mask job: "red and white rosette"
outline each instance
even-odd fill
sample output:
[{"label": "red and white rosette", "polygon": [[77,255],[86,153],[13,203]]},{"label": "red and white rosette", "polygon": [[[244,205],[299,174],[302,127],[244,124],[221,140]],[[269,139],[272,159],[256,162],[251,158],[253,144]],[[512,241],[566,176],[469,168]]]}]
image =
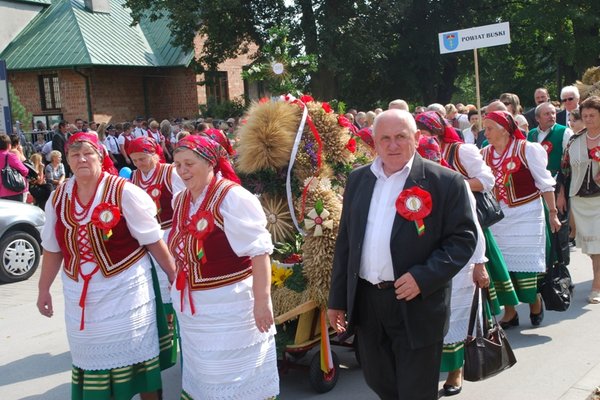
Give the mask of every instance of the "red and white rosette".
[{"label": "red and white rosette", "polygon": [[192,218],[188,227],[189,232],[198,242],[198,248],[197,257],[202,263],[206,262],[206,257],[203,245],[203,241],[214,228],[214,218],[211,212],[207,211],[198,211]]},{"label": "red and white rosette", "polygon": [[511,174],[515,173],[519,170],[521,166],[521,162],[519,158],[517,157],[508,157],[504,162],[502,166],[504,177],[504,185],[509,185],[509,179],[511,175]]},{"label": "red and white rosette", "polygon": [[156,205],[159,213],[160,213],[160,198],[162,194],[162,185],[158,184],[157,184],[149,186],[146,190],[146,191],[151,198],[152,198]]},{"label": "red and white rosette", "polygon": [[550,154],[553,149],[553,145],[550,141],[546,140],[541,142],[541,145],[547,153],[548,154]]},{"label": "red and white rosette", "polygon": [[112,235],[112,230],[118,223],[120,221],[121,215],[119,208],[116,205],[108,203],[101,203],[94,209],[91,217],[91,221],[93,225],[102,230],[103,234],[103,239],[108,240]]},{"label": "red and white rosette", "polygon": [[589,155],[591,159],[595,161],[600,162],[600,146],[597,146],[589,150]]},{"label": "red and white rosette", "polygon": [[398,197],[395,204],[397,212],[404,218],[410,221],[414,221],[416,226],[418,235],[421,236],[425,234],[424,218],[430,214],[432,209],[432,199],[430,193],[423,189],[417,186],[403,190]]}]

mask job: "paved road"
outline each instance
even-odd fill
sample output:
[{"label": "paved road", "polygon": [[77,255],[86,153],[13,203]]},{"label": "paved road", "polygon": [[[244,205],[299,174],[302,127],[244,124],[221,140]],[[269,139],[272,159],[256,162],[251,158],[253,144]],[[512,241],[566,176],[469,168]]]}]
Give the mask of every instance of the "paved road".
[{"label": "paved road", "polygon": [[[592,273],[590,259],[574,251],[571,270],[576,286],[574,302],[570,309],[565,313],[547,312],[542,326],[533,330],[529,323],[527,306],[518,306],[522,326],[507,331],[519,362],[513,368],[487,381],[476,383],[466,383],[461,395],[454,398],[462,400],[494,399],[499,400],[585,400],[600,382],[600,305],[588,305],[584,299],[590,290]],[[35,307],[38,273],[27,282],[0,286],[0,400],[67,400],[70,395],[70,357],[64,329],[61,289],[59,279],[53,288],[55,300],[55,317],[50,320],[39,315]],[[366,386],[352,351],[346,348],[334,348],[340,357],[342,369],[337,386],[329,393],[317,396],[310,387],[306,370],[292,370],[281,378],[281,399],[318,399],[369,400],[377,398]],[[177,366],[163,373],[166,400],[178,400],[180,373]],[[302,362],[307,363],[310,359],[310,352]]]}]

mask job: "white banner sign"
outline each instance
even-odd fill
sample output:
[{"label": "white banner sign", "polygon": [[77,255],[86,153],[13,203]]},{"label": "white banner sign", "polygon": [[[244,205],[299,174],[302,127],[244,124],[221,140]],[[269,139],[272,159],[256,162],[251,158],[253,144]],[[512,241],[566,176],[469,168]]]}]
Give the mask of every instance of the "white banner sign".
[{"label": "white banner sign", "polygon": [[6,65],[4,60],[0,60],[0,133],[8,134],[12,133],[12,125],[11,118],[9,97],[8,90],[8,81],[6,69]]},{"label": "white banner sign", "polygon": [[439,41],[440,53],[442,54],[495,46],[507,44],[511,43],[510,36],[510,29],[508,21],[501,23],[472,28],[456,31],[439,33]]}]

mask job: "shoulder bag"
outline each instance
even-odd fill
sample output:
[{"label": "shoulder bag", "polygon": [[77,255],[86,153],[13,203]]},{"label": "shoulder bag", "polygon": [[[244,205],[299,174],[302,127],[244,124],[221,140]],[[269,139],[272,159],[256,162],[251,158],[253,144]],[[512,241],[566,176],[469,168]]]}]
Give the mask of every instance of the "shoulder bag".
[{"label": "shoulder bag", "polygon": [[[484,302],[489,302],[489,293],[487,289],[477,288],[474,294],[469,324],[468,333],[464,348],[465,357],[464,372],[464,380],[473,382],[483,380],[496,375],[501,372],[511,367],[517,362],[504,331],[500,326],[493,315],[493,325],[490,327],[488,319],[484,316]],[[486,296],[483,299],[482,293]]]},{"label": "shoulder bag", "polygon": [[9,165],[8,160],[8,154],[6,154],[5,159],[5,165],[1,172],[3,186],[8,189],[15,192],[22,192],[26,186],[25,179],[18,170],[14,169]]},{"label": "shoulder bag", "polygon": [[[504,218],[504,215],[498,202],[492,194],[488,192],[472,192],[475,198],[478,221],[482,229],[487,228],[498,222]],[[457,159],[458,161],[457,153],[460,146],[456,144],[451,144],[452,146],[448,154],[448,160],[446,160],[452,167]]]}]

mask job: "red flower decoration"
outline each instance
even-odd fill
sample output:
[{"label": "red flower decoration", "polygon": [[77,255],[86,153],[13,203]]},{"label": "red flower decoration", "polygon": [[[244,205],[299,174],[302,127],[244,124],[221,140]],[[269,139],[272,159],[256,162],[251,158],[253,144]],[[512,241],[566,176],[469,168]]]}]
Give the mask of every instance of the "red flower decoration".
[{"label": "red flower decoration", "polygon": [[203,241],[207,236],[214,228],[214,218],[212,214],[208,211],[200,211],[193,216],[188,227],[188,230],[192,236],[193,235],[195,239],[199,241]]},{"label": "red flower decoration", "polygon": [[423,189],[417,186],[403,190],[398,197],[395,204],[397,212],[404,218],[410,221],[414,221],[417,229],[418,235],[421,236],[425,233],[424,218],[426,217],[431,213],[432,207],[432,199],[430,193]]},{"label": "red flower decoration", "polygon": [[597,146],[591,149],[590,148],[589,154],[590,158],[596,161],[600,162],[600,146]]},{"label": "red flower decoration", "polygon": [[119,209],[116,205],[108,203],[100,203],[94,210],[91,217],[91,221],[94,226],[102,230],[104,240],[108,240],[112,234],[112,229],[117,225],[120,220],[121,215]]},{"label": "red flower decoration", "polygon": [[351,137],[348,142],[347,141],[346,147],[351,153],[355,153],[356,149],[356,141],[355,139]]},{"label": "red flower decoration", "polygon": [[269,98],[267,97],[263,97],[259,100],[259,104],[267,103],[269,100]]},{"label": "red flower decoration", "polygon": [[348,128],[352,126],[352,124],[345,116],[341,115],[338,118],[338,123],[340,126]]},{"label": "red flower decoration", "polygon": [[314,102],[314,98],[309,95],[302,95],[300,98],[300,100],[304,103]]},{"label": "red flower decoration", "polygon": [[162,185],[158,184],[154,185],[152,185],[147,188],[146,191],[154,201],[155,201],[159,200],[162,193]]},{"label": "red flower decoration", "polygon": [[332,112],[332,108],[331,107],[327,102],[323,102],[322,105],[323,110],[327,113],[331,113]]},{"label": "red flower decoration", "polygon": [[505,160],[505,161],[503,165],[503,169],[505,174],[511,174],[516,172],[520,169],[521,163],[520,159],[517,157],[510,157]]},{"label": "red flower decoration", "polygon": [[547,141],[542,141],[541,146],[545,149],[548,154],[550,154],[553,148],[553,144],[549,141],[545,140]]}]

